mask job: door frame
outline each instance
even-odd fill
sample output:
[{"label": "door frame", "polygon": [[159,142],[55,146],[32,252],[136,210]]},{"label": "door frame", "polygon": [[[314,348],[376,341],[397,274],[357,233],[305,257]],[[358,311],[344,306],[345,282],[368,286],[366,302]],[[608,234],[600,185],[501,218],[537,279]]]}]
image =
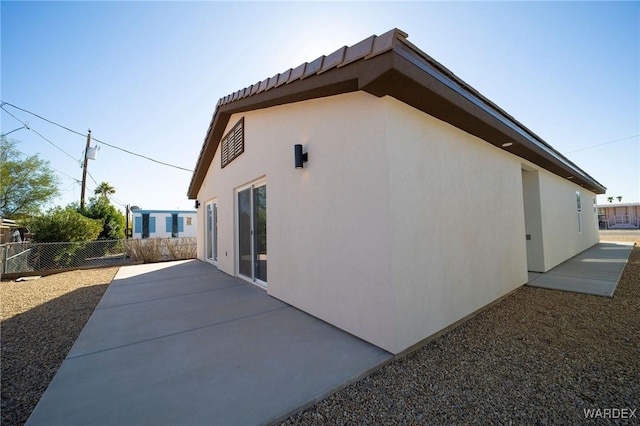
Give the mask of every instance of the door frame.
[{"label": "door frame", "polygon": [[[255,224],[254,217],[254,204],[253,189],[267,185],[266,177],[262,177],[251,182],[235,188],[234,191],[234,228],[235,254],[234,258],[235,266],[234,270],[236,276],[260,287],[266,290],[267,286],[267,282],[261,280],[256,278],[255,263],[256,256],[255,249],[255,239],[256,237],[254,228]],[[240,235],[238,215],[239,213],[238,198],[238,194],[247,189],[251,189],[250,195],[251,211],[251,245],[251,276],[246,276],[240,273]]]}]

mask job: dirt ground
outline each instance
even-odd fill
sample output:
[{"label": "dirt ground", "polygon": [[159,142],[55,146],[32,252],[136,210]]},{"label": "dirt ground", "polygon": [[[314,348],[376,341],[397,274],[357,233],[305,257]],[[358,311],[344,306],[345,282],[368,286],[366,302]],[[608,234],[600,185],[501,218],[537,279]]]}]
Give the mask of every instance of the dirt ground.
[{"label": "dirt ground", "polygon": [[634,242],[640,246],[640,230],[600,230],[600,241]]}]

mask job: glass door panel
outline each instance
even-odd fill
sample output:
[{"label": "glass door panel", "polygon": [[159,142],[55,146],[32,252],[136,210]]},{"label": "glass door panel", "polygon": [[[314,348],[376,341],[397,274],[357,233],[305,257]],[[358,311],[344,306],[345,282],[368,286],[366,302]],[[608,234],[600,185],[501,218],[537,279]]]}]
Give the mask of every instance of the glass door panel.
[{"label": "glass door panel", "polygon": [[267,203],[266,184],[253,189],[254,239],[254,278],[267,283],[267,220],[266,201]]},{"label": "glass door panel", "polygon": [[239,262],[238,267],[239,274],[249,278],[253,279],[252,262],[252,229],[251,188],[246,189],[238,192],[238,258]]},{"label": "glass door panel", "polygon": [[213,227],[212,225],[213,231],[213,262],[216,263],[218,259],[218,246],[217,242],[218,240],[217,236],[218,232],[218,228],[217,224],[218,222],[217,203],[213,203]]}]

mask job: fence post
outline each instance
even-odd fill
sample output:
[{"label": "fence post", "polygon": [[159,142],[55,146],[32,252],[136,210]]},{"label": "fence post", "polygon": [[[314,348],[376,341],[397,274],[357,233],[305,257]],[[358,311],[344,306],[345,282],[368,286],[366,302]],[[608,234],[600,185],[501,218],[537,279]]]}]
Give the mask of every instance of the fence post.
[{"label": "fence post", "polygon": [[7,268],[6,269],[8,253],[8,247],[5,245],[0,246],[2,250],[2,264],[0,276],[6,274]]}]

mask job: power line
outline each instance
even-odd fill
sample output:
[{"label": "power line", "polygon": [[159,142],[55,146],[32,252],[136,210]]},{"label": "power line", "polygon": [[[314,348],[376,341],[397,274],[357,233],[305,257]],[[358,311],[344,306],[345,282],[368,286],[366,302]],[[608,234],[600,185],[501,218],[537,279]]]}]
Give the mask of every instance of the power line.
[{"label": "power line", "polygon": [[18,121],[23,124],[23,126],[29,130],[33,131],[35,133],[43,139],[55,147],[66,155],[74,161],[77,162],[78,160],[72,156],[72,155],[65,151],[57,145],[45,137],[37,131],[29,126],[26,122],[24,122],[8,111],[3,107],[4,103],[0,108],[12,117]]},{"label": "power line", "polygon": [[634,138],[640,136],[640,134],[635,134],[637,135],[634,135],[619,139],[602,143],[594,145],[589,146],[575,150],[567,152],[564,154],[568,154],[577,152],[597,147],[609,144],[626,140]]},{"label": "power line", "polygon": [[98,182],[95,179],[87,169],[87,173],[96,185],[97,186],[99,186]]},{"label": "power line", "polygon": [[156,163],[170,167],[190,172],[193,172],[193,170],[178,166],[168,163],[157,160],[150,157],[127,150],[105,142],[96,138],[91,138],[95,141],[127,153],[131,155],[137,156]]},{"label": "power line", "polygon": [[[105,145],[122,151],[135,156],[163,165],[190,172],[193,172],[193,170],[178,166],[168,163],[160,161],[144,155],[136,153],[120,147],[105,142],[94,137],[92,139],[97,142]],[[12,104],[7,102],[2,101],[0,107],[7,105],[34,116],[49,123],[59,127],[77,135],[85,137],[86,135],[76,131],[58,123],[43,117],[30,111],[23,109]],[[2,109],[6,111],[3,107]]]},{"label": "power line", "polygon": [[[80,183],[80,180],[77,179],[71,176],[66,173],[59,170],[49,165],[46,166],[53,170],[60,174],[61,174],[75,181],[75,183]],[[17,149],[13,148],[14,149],[21,154],[27,157],[29,157],[31,156]]]},{"label": "power line", "polygon": [[4,105],[8,105],[14,108],[34,116],[44,121],[62,128],[70,132],[77,134],[77,135],[85,137],[86,135],[73,130],[69,128],[58,123],[52,121],[37,114],[19,107],[10,103],[2,101],[0,105],[0,108],[4,109]]},{"label": "power line", "polygon": [[121,205],[119,206],[125,207],[128,205],[126,204],[120,200],[114,197],[112,196],[114,195],[108,195],[108,198],[112,200],[110,201],[116,202],[114,203]]}]

